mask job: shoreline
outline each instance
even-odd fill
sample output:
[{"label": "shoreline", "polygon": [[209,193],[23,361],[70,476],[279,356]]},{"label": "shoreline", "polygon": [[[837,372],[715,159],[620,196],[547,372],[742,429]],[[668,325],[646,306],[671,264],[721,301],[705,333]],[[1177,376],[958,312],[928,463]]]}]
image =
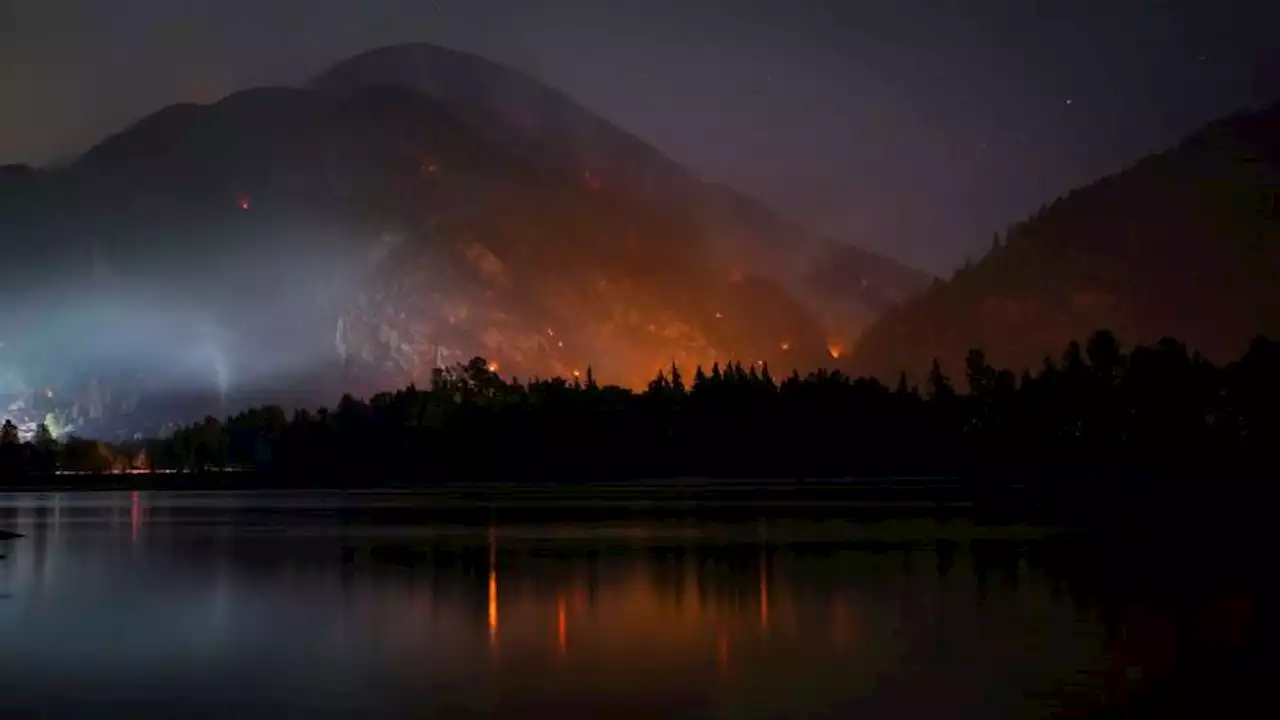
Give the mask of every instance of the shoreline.
[{"label": "shoreline", "polygon": [[[634,481],[460,480],[434,482],[374,481],[342,482],[337,477],[298,479],[246,472],[185,475],[173,473],[54,476],[0,487],[0,496],[153,491],[177,494],[231,494],[269,498],[274,495],[387,498],[378,506],[413,523],[455,519],[469,523],[496,520],[596,521],[642,517],[720,518],[736,521],[782,518],[845,519],[863,521],[892,518],[965,518],[1000,524],[1027,522],[1101,532],[1111,537],[1136,539],[1146,535],[1176,544],[1207,535],[1254,537],[1267,528],[1268,503],[1258,502],[1256,476],[1235,475],[1233,480],[1207,475],[1190,484],[1164,476],[1126,476],[1129,482],[1112,483],[1114,472],[1057,483],[1044,470],[982,481],[959,477],[765,479],[661,478]],[[356,503],[340,512],[354,520],[366,512]]]}]

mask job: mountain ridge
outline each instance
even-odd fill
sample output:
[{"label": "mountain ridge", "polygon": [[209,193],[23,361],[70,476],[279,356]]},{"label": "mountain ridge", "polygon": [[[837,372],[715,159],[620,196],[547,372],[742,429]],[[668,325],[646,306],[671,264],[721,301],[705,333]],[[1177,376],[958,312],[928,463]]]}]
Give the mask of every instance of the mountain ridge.
[{"label": "mountain ridge", "polygon": [[[805,296],[802,271],[787,274],[751,255],[760,247],[777,251],[782,237],[823,247],[812,235],[748,198],[723,190],[719,195],[651,147],[526,76],[505,69],[486,91],[483,78],[496,64],[445,54],[466,66],[456,92],[496,98],[498,107],[424,93],[386,68],[320,84],[329,89],[252,88],[211,103],[169,105],[98,143],[64,169],[5,173],[30,201],[0,212],[0,236],[20,237],[2,287],[42,310],[0,320],[0,369],[19,380],[0,390],[18,410],[55,405],[59,426],[80,428],[132,412],[146,395],[206,396],[206,411],[261,400],[241,393],[313,382],[307,402],[328,402],[341,390],[365,394],[429,379],[432,368],[483,354],[505,373],[572,376],[592,364],[601,381],[641,385],[662,367],[734,362],[813,367],[847,341],[831,341],[831,327],[856,313],[814,315],[815,298],[827,292],[866,317],[885,301],[857,277]],[[510,125],[508,79],[516,76],[537,99],[527,117]],[[913,275],[884,283],[890,296],[894,286],[923,282]],[[420,70],[421,46],[413,46],[406,67]],[[195,379],[197,388],[177,387],[183,376]],[[579,144],[576,128],[595,133]]]},{"label": "mountain ridge", "polygon": [[1166,150],[1143,157],[1119,171],[1068,192],[1028,218],[1011,226],[984,257],[881,317],[867,329],[853,357],[854,370],[894,379],[901,370],[918,377],[936,357],[947,371],[955,375],[968,348],[979,347],[1000,367],[1034,367],[1068,342],[1106,327],[1128,343],[1150,343],[1174,335],[1216,361],[1238,356],[1255,334],[1280,335],[1280,222],[1276,200],[1280,178],[1280,103],[1214,120]]}]

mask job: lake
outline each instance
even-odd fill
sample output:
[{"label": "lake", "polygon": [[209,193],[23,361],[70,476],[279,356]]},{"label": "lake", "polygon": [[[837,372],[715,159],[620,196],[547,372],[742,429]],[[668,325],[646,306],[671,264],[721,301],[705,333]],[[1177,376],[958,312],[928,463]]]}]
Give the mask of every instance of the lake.
[{"label": "lake", "polygon": [[759,509],[753,518],[641,509],[589,523],[495,507],[462,513],[463,500],[427,493],[101,491],[0,495],[0,528],[24,534],[0,547],[0,717],[395,717],[1045,717],[1171,706],[1184,679],[1249,644],[1242,634],[1253,609],[1250,592],[1229,586],[1203,594],[1193,614],[1107,569],[1110,550],[1050,527],[981,524],[964,516],[844,520],[841,514]]}]

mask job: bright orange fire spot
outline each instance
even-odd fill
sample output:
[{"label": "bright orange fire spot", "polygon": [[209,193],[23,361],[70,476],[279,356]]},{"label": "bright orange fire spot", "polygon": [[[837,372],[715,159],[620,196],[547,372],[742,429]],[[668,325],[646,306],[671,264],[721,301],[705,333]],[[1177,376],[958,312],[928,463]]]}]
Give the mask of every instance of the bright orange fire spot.
[{"label": "bright orange fire spot", "polygon": [[575,369],[575,370],[572,371],[572,375],[575,379],[576,378],[580,377],[580,371],[579,371]]},{"label": "bright orange fire spot", "polygon": [[842,356],[843,352],[843,348],[837,344],[828,344],[828,352],[830,356],[834,359],[838,359]]},{"label": "bright orange fire spot", "polygon": [[791,345],[790,341],[781,341],[780,346],[781,350],[786,351],[790,349]]},{"label": "bright orange fire spot", "polygon": [[488,371],[495,373],[499,370],[499,364],[496,362],[489,362],[487,366]]}]

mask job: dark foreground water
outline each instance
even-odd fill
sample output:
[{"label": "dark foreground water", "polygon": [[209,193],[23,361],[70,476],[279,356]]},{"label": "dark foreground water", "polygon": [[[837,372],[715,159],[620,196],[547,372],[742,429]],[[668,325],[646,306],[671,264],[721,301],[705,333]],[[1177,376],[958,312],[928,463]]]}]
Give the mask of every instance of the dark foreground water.
[{"label": "dark foreground water", "polygon": [[1250,595],[1227,587],[1208,595],[1194,618],[1117,580],[1096,548],[1044,528],[981,525],[966,519],[853,521],[777,512],[743,520],[640,512],[602,522],[563,522],[497,513],[492,522],[426,512],[433,498],[400,494],[99,492],[0,495],[0,527],[26,535],[0,548],[0,717],[484,717],[1034,717],[1167,711],[1192,654],[1240,647],[1252,608]]}]

